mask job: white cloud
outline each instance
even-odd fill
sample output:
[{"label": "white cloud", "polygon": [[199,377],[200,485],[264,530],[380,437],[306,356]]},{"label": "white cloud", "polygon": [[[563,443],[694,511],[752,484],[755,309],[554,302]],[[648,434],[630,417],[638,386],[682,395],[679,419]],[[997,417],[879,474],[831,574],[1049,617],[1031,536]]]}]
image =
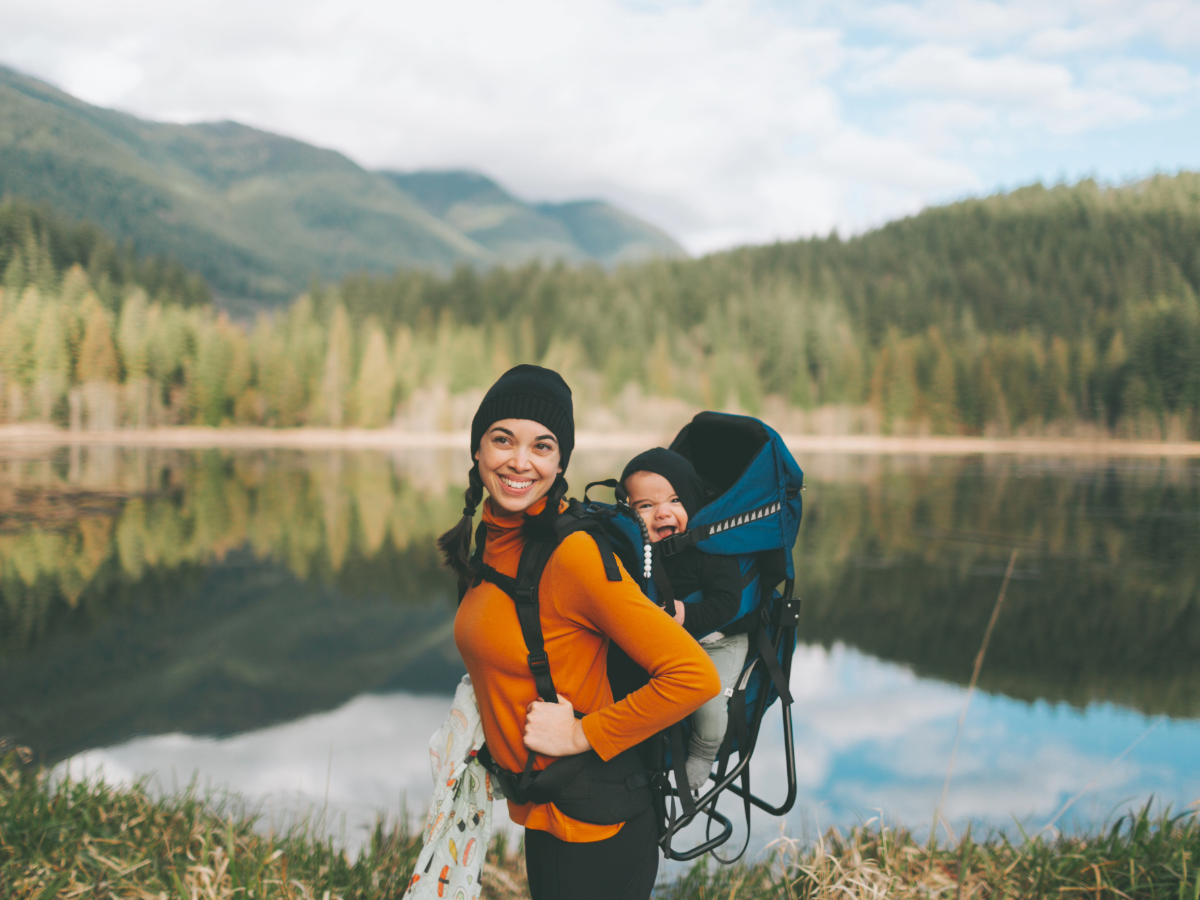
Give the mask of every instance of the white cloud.
[{"label": "white cloud", "polygon": [[995,108],[964,100],[950,99],[927,99],[908,102],[896,111],[894,118],[903,132],[921,135],[921,143],[924,148],[938,152],[959,152],[966,148],[977,145],[981,138],[993,139],[1002,126],[1001,117]]},{"label": "white cloud", "polygon": [[932,40],[985,45],[996,45],[1023,36],[1036,29],[1050,27],[1064,21],[1066,12],[1052,3],[1037,2],[1000,3],[983,0],[932,0],[915,4],[889,3],[871,11],[871,19],[880,26],[909,37],[925,41]]},{"label": "white cloud", "polygon": [[1055,94],[1071,90],[1072,76],[1065,66],[1034,61],[1013,56],[980,58],[962,48],[943,45],[924,45],[905,52],[893,63],[875,73],[874,78],[877,85],[900,91],[916,91],[1011,104],[1037,103],[1048,94]]},{"label": "white cloud", "polygon": [[1115,48],[1138,36],[1141,28],[1138,23],[1125,17],[1076,27],[1053,27],[1039,30],[1030,35],[1026,45],[1028,51],[1036,57],[1050,57]]},{"label": "white cloud", "polygon": [[1128,91],[1134,94],[1148,97],[1175,96],[1196,91],[1199,80],[1182,64],[1153,62],[1140,59],[1118,58],[1105,61],[1091,67],[1087,74],[1089,83],[1103,89]]},{"label": "white cloud", "polygon": [[[1146,107],[1127,94],[1112,90],[1084,90],[1076,86],[1074,77],[1066,66],[1010,56],[979,58],[957,48],[926,46],[909,51],[892,65],[876,74],[877,81],[894,89],[968,99],[1013,110],[1017,116],[1042,121],[1045,126],[1056,131],[1069,131],[1141,117],[1147,113]],[[1133,86],[1125,84],[1126,92]]]},{"label": "white cloud", "polygon": [[935,192],[978,187],[976,176],[966,166],[941,159],[925,152],[911,141],[900,138],[875,135],[852,128],[844,128],[808,157],[815,171],[860,181],[870,172],[878,184]]}]

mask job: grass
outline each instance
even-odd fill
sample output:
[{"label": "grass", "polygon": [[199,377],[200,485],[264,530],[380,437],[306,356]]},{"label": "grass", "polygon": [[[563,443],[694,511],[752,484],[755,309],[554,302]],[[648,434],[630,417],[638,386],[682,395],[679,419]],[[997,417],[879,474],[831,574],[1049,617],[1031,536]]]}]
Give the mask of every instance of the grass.
[{"label": "grass", "polygon": [[[325,900],[400,897],[420,849],[420,833],[379,822],[369,842],[354,859],[312,829],[301,826],[283,834],[265,834],[232,801],[200,796],[193,789],[168,797],[155,797],[142,785],[115,787],[100,781],[51,780],[44,769],[28,765],[28,754],[10,750],[0,761],[0,898],[141,898],[191,900]],[[824,900],[859,898],[1150,898],[1200,900],[1200,818],[1197,811],[1152,815],[1149,803],[1140,810],[1119,816],[1110,826],[1086,835],[1022,835],[1018,841],[996,832],[977,842],[969,831],[955,843],[920,843],[909,832],[872,823],[843,832],[832,829],[814,843],[778,841],[765,859],[725,868],[699,863],[657,889],[658,900],[753,900],[757,898]],[[484,876],[486,898],[512,900],[527,896],[520,849],[510,850],[502,832],[493,837]]]},{"label": "grass", "polygon": [[[354,859],[309,827],[298,826],[283,834],[265,834],[255,829],[255,817],[239,811],[234,801],[200,795],[193,789],[168,797],[155,797],[142,785],[114,787],[99,780],[50,780],[45,770],[26,765],[28,754],[10,750],[0,762],[0,897],[39,900],[54,898],[185,898],[189,900],[230,900],[241,895],[252,900],[311,900],[397,898],[404,892],[421,846],[421,832],[412,833],[401,823],[388,827],[380,820],[364,849]],[[488,870],[494,900],[524,897],[517,856],[508,852],[503,834],[493,839]]]},{"label": "grass", "polygon": [[1015,842],[1001,832],[975,843],[969,830],[957,844],[929,844],[916,841],[910,832],[876,825],[850,829],[846,834],[833,830],[807,847],[784,840],[776,847],[775,858],[750,865],[719,870],[700,866],[658,892],[660,900],[777,898],[823,900],[838,898],[1037,898],[1167,898],[1185,900],[1200,898],[1200,874],[1195,863],[1200,854],[1200,821],[1195,813],[1151,815],[1149,802],[1141,810],[1121,816],[1108,828],[1086,835],[1023,836]]}]

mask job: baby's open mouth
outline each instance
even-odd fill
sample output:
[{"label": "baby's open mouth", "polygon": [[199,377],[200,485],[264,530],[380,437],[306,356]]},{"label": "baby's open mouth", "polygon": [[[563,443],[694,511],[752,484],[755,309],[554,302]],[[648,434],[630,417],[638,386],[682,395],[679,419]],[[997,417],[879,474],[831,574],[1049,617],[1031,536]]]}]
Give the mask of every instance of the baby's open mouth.
[{"label": "baby's open mouth", "polygon": [[656,532],[660,540],[673,535],[677,532],[677,528],[674,526],[663,526],[656,529]]}]

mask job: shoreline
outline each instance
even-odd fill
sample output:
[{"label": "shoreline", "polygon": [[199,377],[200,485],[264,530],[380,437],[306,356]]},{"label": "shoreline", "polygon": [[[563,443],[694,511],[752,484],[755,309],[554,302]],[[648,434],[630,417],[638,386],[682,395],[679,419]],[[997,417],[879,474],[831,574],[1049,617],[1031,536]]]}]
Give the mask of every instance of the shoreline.
[{"label": "shoreline", "polygon": [[[218,428],[191,426],[103,431],[71,431],[43,425],[0,425],[0,447],[79,445],[139,446],[190,449],[226,448],[363,449],[465,449],[469,440],[468,432],[412,432],[393,429],[251,428]],[[792,452],[864,455],[960,455],[1087,456],[1200,458],[1200,442],[1165,442],[1111,439],[1033,438],[1001,438],[944,436],[820,435],[782,435]],[[670,436],[643,432],[579,432],[576,437],[577,450],[612,450],[651,446],[665,442]]]}]

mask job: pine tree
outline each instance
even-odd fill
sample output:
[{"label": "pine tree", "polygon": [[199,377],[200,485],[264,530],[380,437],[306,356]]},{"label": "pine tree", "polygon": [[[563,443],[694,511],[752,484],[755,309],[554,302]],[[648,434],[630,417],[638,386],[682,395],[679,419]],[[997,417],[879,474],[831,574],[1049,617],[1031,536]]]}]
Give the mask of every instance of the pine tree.
[{"label": "pine tree", "polygon": [[118,357],[113,343],[108,312],[97,302],[87,303],[84,313],[85,328],[79,351],[79,359],[76,369],[79,382],[84,384],[91,383],[113,383],[117,381],[119,370]]},{"label": "pine tree", "polygon": [[[87,303],[92,298],[89,294],[84,305],[85,324],[76,370],[81,386],[82,414],[91,430],[108,430],[116,427],[118,414],[117,381],[119,374],[119,362],[112,338],[108,311],[97,302]],[[72,427],[76,423],[72,414]]]},{"label": "pine tree", "polygon": [[317,398],[317,411],[314,417],[317,422],[336,428],[342,427],[346,421],[347,395],[351,384],[352,362],[351,332],[345,308],[340,302],[334,306],[328,329],[328,336],[319,394]]},{"label": "pine tree", "polygon": [[145,292],[136,288],[125,297],[118,319],[117,340],[124,369],[126,382],[140,382],[148,377],[149,367],[149,349],[147,345],[148,304]]},{"label": "pine tree", "polygon": [[229,336],[221,320],[205,322],[198,335],[198,343],[191,383],[196,423],[211,426],[217,426],[230,416],[233,407],[226,389],[233,355]]},{"label": "pine tree", "polygon": [[387,424],[394,412],[394,394],[396,381],[388,352],[386,339],[377,321],[371,318],[365,325],[365,350],[354,391],[357,423],[360,427],[374,428]]},{"label": "pine tree", "polygon": [[931,329],[928,338],[934,355],[933,368],[929,387],[926,393],[926,407],[932,431],[937,434],[953,434],[958,432],[959,424],[958,393],[955,361],[937,329]]},{"label": "pine tree", "polygon": [[51,302],[43,304],[34,343],[34,391],[38,416],[41,421],[50,422],[64,397],[69,382],[70,368],[70,355],[64,324],[65,312],[61,303]]}]

